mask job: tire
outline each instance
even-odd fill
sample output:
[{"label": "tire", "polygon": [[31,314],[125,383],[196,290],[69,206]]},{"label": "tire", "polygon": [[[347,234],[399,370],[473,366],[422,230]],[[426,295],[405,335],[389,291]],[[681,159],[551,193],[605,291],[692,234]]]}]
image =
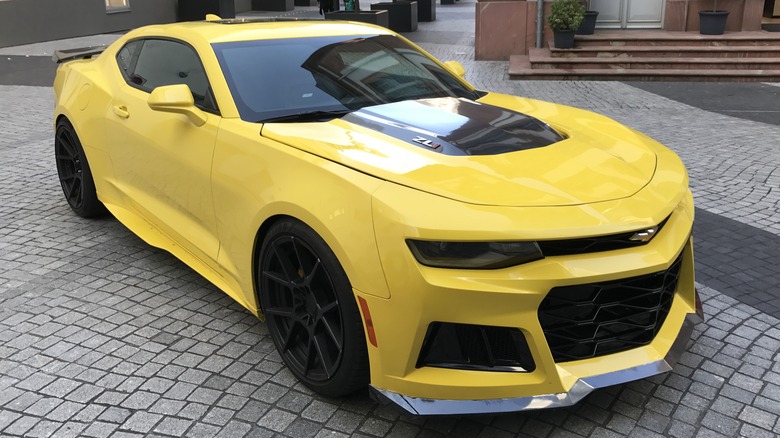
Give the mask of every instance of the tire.
[{"label": "tire", "polygon": [[288,368],[304,384],[318,394],[334,397],[346,395],[366,387],[369,381],[369,367],[366,342],[362,322],[349,280],[336,257],[320,236],[305,224],[295,220],[283,220],[271,226],[262,244],[257,270],[260,302],[272,340]]},{"label": "tire", "polygon": [[55,149],[56,165],[61,186],[65,197],[72,210],[81,217],[90,218],[104,215],[106,210],[102,203],[98,200],[96,190],[90,168],[85,155],[83,148],[73,127],[68,120],[62,119],[56,124],[55,139]]}]

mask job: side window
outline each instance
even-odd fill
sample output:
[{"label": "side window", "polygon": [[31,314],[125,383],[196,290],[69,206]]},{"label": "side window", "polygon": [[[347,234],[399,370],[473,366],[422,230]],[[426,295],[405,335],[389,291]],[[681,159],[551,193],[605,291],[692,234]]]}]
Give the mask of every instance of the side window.
[{"label": "side window", "polygon": [[132,85],[150,93],[155,87],[177,84],[184,84],[188,85],[192,93],[196,105],[208,110],[217,110],[210,91],[209,84],[204,69],[196,52],[189,46],[176,41],[156,39],[149,39],[144,41],[136,62],[128,81]]},{"label": "side window", "polygon": [[132,76],[132,70],[134,62],[143,43],[142,41],[132,41],[125,45],[117,54],[117,63],[122,74],[128,82]]}]

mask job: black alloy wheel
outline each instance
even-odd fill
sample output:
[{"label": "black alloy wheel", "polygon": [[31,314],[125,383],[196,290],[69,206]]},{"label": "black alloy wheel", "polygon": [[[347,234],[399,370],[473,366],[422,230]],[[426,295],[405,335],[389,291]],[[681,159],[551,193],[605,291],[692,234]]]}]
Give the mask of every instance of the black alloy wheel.
[{"label": "black alloy wheel", "polygon": [[329,396],[339,396],[348,394],[366,386],[369,381],[367,351],[362,322],[349,281],[335,256],[322,239],[309,227],[298,221],[284,220],[273,225],[263,243],[257,277],[260,289],[261,306],[274,344],[288,367],[299,380],[316,392]]},{"label": "black alloy wheel", "polygon": [[66,119],[58,121],[55,133],[55,151],[56,165],[61,186],[66,199],[72,210],[80,216],[89,218],[102,215],[106,210],[97,198],[96,190],[88,163],[81,144],[72,126]]}]

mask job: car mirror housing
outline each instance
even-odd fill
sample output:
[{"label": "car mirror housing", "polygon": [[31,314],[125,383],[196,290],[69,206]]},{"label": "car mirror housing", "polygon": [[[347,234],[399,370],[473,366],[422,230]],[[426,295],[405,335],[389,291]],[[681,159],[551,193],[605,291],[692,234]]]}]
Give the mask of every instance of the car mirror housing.
[{"label": "car mirror housing", "polygon": [[189,88],[186,84],[177,84],[175,85],[161,86],[154,89],[150,95],[147,102],[150,108],[157,111],[177,113],[186,115],[196,126],[201,126],[207,121],[207,114],[194,106],[194,100],[191,92]]},{"label": "car mirror housing", "polygon": [[444,63],[449,71],[461,78],[465,80],[466,71],[462,64],[457,61],[448,61]]}]

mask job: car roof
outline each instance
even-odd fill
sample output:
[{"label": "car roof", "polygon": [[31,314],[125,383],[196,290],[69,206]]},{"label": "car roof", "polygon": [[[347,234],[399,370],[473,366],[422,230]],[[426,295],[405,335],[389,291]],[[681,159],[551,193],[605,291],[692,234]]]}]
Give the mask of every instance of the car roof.
[{"label": "car roof", "polygon": [[217,43],[272,39],[305,38],[305,37],[392,34],[388,29],[382,27],[360,23],[341,21],[332,21],[316,19],[293,19],[273,18],[243,19],[239,18],[208,21],[186,22],[147,26],[137,29],[131,33],[133,38],[149,36],[167,36],[188,39],[196,38],[201,39],[210,44]]}]

